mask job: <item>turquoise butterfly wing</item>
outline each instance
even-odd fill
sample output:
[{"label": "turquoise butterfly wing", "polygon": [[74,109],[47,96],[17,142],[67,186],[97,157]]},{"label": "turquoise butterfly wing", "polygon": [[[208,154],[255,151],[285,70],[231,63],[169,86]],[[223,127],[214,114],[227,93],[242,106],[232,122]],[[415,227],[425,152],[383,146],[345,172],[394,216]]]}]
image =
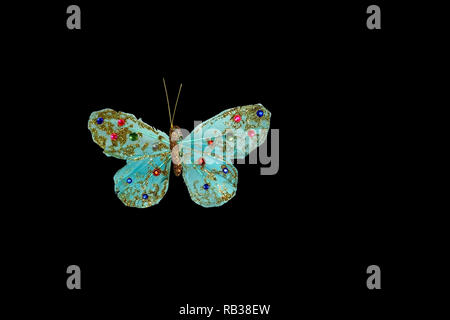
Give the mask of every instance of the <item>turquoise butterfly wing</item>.
[{"label": "turquoise butterfly wing", "polygon": [[[121,201],[126,205],[131,207],[146,208],[159,203],[166,193],[168,188],[171,162],[169,157],[156,156],[152,158],[147,158],[140,160],[128,160],[126,165],[116,173],[114,177],[115,187],[115,191]],[[158,168],[162,171],[156,176],[153,171],[153,168]]]},{"label": "turquoise butterfly wing", "polygon": [[238,174],[237,170],[232,164],[219,161],[213,157],[205,155],[203,156],[205,163],[204,165],[194,163],[190,164],[183,163],[183,178],[188,189],[191,199],[196,203],[204,207],[214,207],[221,206],[235,196],[237,190]]},{"label": "turquoise butterfly wing", "polygon": [[228,109],[199,125],[186,138],[179,142],[183,169],[183,177],[193,202],[205,207],[214,207],[221,206],[236,195],[238,176],[237,169],[232,165],[233,159],[242,159],[266,140],[270,124],[271,113],[260,104],[256,104]]},{"label": "turquoise butterfly wing", "polygon": [[115,174],[114,179],[116,192],[120,200],[126,205],[132,207],[145,208],[157,204],[164,196],[168,188],[171,160],[169,137],[163,132],[156,129],[137,119],[134,115],[115,111],[111,109],[104,109],[92,113],[88,122],[88,127],[91,132],[93,140],[103,149],[106,155],[126,160],[127,164]]}]

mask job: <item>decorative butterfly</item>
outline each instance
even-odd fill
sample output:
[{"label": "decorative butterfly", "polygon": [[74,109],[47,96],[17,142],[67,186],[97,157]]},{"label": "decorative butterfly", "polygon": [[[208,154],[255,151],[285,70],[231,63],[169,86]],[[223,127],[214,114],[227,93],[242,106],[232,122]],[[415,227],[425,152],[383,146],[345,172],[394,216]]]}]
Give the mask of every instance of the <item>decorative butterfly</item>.
[{"label": "decorative butterfly", "polygon": [[120,199],[126,206],[144,208],[158,204],[167,192],[171,163],[174,163],[174,174],[178,176],[182,174],[192,200],[203,207],[216,207],[222,205],[235,196],[237,188],[238,174],[237,170],[232,164],[232,159],[242,159],[265,141],[269,129],[271,113],[260,104],[237,107],[226,110],[199,125],[183,139],[181,129],[173,124],[174,117],[182,85],[179,89],[173,116],[171,116],[169,100],[166,85],[163,78],[169,112],[170,128],[169,135],[150,126],[131,114],[105,109],[94,112],[90,115],[88,126],[94,141],[103,149],[106,155],[126,160],[127,164],[114,175],[115,191]]}]

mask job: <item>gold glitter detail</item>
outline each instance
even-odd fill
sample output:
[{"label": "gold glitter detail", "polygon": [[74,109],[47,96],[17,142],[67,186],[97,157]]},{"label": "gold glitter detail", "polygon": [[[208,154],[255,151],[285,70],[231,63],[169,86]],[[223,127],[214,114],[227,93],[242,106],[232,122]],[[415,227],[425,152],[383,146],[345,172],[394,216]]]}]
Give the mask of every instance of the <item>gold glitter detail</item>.
[{"label": "gold glitter detail", "polygon": [[[187,183],[189,193],[193,201],[200,205],[208,207],[220,205],[230,200],[236,194],[237,186],[237,170],[233,165],[227,166],[229,173],[225,175],[221,170],[217,169],[205,168],[208,166],[202,168],[200,165],[191,165],[187,166],[183,166],[183,177],[185,177],[187,170],[196,170],[202,178],[202,181],[196,180],[193,182],[191,188]],[[210,187],[206,190],[202,189],[204,184],[208,184]],[[218,177],[225,180],[217,181]],[[227,191],[227,189],[232,191],[231,193]],[[211,183],[211,181],[215,181],[215,183]],[[228,188],[224,188],[226,184]]]},{"label": "gold glitter detail", "polygon": [[146,143],[141,147],[142,151],[145,151],[149,145],[148,141],[147,143]]}]

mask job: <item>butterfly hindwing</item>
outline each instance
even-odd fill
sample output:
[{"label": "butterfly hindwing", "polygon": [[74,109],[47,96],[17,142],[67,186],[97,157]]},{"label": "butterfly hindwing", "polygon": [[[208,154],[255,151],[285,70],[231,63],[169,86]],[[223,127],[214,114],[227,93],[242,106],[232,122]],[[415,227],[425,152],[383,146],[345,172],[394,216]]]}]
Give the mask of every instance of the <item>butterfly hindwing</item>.
[{"label": "butterfly hindwing", "polygon": [[183,164],[183,177],[192,200],[196,203],[204,207],[214,207],[221,206],[235,196],[237,188],[238,176],[237,169],[231,164],[226,164],[208,156],[204,156],[205,164]]},{"label": "butterfly hindwing", "polygon": [[114,178],[115,186],[115,190],[120,200],[126,205],[132,207],[145,208],[157,204],[163,198],[167,191],[168,187],[171,162],[170,157],[166,154],[152,156],[139,160],[128,160],[126,165],[115,174]]},{"label": "butterfly hindwing", "polygon": [[115,157],[121,159],[140,159],[144,156],[157,153],[170,152],[169,139],[165,133],[156,129],[137,119],[134,115],[110,109],[105,109],[91,113],[89,120],[88,127],[92,134],[92,138],[99,146],[103,148],[106,155]]}]

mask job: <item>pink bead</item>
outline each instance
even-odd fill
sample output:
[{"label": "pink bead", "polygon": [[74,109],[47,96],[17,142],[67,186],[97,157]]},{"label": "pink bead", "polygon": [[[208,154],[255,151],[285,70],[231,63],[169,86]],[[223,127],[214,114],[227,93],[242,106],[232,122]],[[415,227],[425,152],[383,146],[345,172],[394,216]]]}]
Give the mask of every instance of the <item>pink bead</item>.
[{"label": "pink bead", "polygon": [[240,122],[241,120],[241,116],[239,115],[235,115],[234,118],[235,123],[236,122]]},{"label": "pink bead", "polygon": [[250,137],[254,137],[256,133],[255,132],[254,130],[249,130],[248,133],[249,138]]},{"label": "pink bead", "polygon": [[117,140],[118,136],[116,133],[112,133],[110,136],[111,140],[114,140],[112,141]]}]

